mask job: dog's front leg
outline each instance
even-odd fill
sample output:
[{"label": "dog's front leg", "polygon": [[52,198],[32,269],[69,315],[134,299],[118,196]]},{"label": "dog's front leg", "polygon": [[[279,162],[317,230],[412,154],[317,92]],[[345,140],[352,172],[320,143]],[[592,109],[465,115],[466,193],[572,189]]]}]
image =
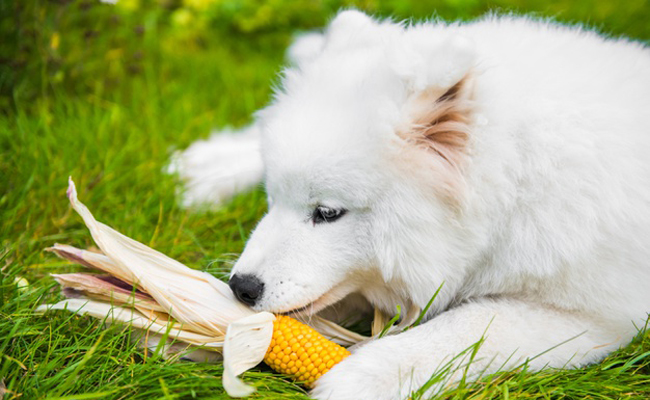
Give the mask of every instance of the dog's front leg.
[{"label": "dog's front leg", "polygon": [[[466,369],[468,379],[476,379],[482,374],[515,367],[528,358],[530,368],[577,366],[598,360],[629,339],[635,333],[631,321],[628,328],[614,327],[583,315],[507,299],[491,300],[483,299],[459,306],[442,314],[422,325],[399,334],[377,340],[363,346],[321,378],[312,392],[312,396],[321,400],[403,399],[426,383],[432,376],[447,367],[452,366],[445,383],[438,383],[427,389],[429,395],[460,380]],[[472,363],[467,367],[473,345],[482,340]]]}]

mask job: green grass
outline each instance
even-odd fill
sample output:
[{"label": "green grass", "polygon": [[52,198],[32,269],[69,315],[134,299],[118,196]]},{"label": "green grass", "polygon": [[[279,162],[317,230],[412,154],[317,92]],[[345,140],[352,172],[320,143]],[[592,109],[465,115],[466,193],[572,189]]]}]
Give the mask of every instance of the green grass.
[{"label": "green grass", "polygon": [[[193,267],[224,276],[244,244],[246,237],[267,207],[262,189],[238,197],[221,210],[190,213],[177,207],[175,179],[161,173],[172,148],[182,148],[198,138],[206,137],[213,127],[247,124],[251,114],[269,100],[270,88],[282,64],[282,54],[294,27],[305,29],[322,24],[337,6],[353,3],[342,1],[271,2],[270,20],[259,14],[256,0],[220,1],[224,8],[239,4],[234,11],[182,29],[172,23],[180,2],[168,1],[165,8],[143,4],[135,10],[119,10],[93,1],[49,2],[9,0],[0,3],[0,134],[0,375],[7,389],[6,399],[151,399],[226,398],[221,387],[221,366],[168,362],[155,355],[145,354],[131,343],[132,331],[118,325],[105,329],[101,322],[62,313],[35,315],[35,306],[60,298],[50,273],[79,270],[41,250],[57,241],[84,247],[92,245],[88,232],[70,208],[64,196],[68,174],[75,178],[81,197],[99,219]],[[487,378],[477,385],[464,385],[446,394],[451,399],[581,399],[650,398],[650,339],[647,334],[597,365],[578,370],[528,373],[524,370]],[[507,1],[450,0],[435,2],[397,1],[356,2],[375,13],[422,17],[438,13],[447,18],[476,16],[492,6],[554,16],[562,20],[587,22],[613,34],[625,34],[641,40],[650,40],[650,5],[647,0],[634,0],[623,3],[587,1]],[[259,387],[256,398],[307,398],[305,391],[262,367],[244,376]],[[14,282],[20,276],[31,284],[20,291]]]}]

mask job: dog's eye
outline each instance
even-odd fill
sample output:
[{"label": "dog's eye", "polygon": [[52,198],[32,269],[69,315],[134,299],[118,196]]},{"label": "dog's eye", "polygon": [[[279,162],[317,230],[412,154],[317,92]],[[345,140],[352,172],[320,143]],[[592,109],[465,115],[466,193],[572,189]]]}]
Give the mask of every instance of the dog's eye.
[{"label": "dog's eye", "polygon": [[346,213],[346,209],[335,209],[323,206],[317,206],[314,211],[311,218],[314,224],[326,222],[332,222],[340,218]]}]

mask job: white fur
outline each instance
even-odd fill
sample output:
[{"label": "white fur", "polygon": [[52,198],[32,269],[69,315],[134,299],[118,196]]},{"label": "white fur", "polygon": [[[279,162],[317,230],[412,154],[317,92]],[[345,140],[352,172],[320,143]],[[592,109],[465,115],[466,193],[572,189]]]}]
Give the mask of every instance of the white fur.
[{"label": "white fur", "polygon": [[[351,293],[359,293],[389,314],[398,304],[424,306],[438,287],[445,283],[423,326],[366,344],[320,379],[312,395],[318,399],[402,399],[421,386],[443,363],[462,364],[452,358],[486,335],[468,376],[515,366],[529,357],[531,368],[578,366],[597,361],[632,338],[650,310],[650,245],[650,52],[639,43],[604,38],[588,30],[524,18],[490,16],[468,24],[429,23],[411,26],[375,21],[359,12],[345,11],[335,19],[321,37],[313,36],[293,48],[294,65],[284,72],[283,88],[259,117],[266,183],[271,206],[249,241],[232,273],[256,274],[265,284],[264,295],[255,308],[283,313],[309,304],[314,313]],[[469,74],[473,75],[473,114],[467,161],[455,178],[458,188],[456,205],[441,196],[435,182],[445,174],[438,154],[430,153],[431,169],[423,167],[422,153],[395,133],[409,124],[411,101],[425,90],[444,90]],[[336,222],[314,225],[309,217],[317,205],[346,208],[349,212]]]}]

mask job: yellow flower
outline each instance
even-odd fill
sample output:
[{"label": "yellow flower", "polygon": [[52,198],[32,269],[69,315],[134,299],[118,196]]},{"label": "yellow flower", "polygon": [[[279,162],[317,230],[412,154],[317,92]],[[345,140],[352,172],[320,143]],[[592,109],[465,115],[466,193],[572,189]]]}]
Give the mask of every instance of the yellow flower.
[{"label": "yellow flower", "polygon": [[171,20],[173,25],[177,27],[185,27],[189,26],[194,18],[194,14],[189,10],[185,8],[179,8],[172,13]]},{"label": "yellow flower", "polygon": [[59,46],[60,42],[60,36],[58,32],[54,32],[52,35],[50,42],[50,48],[53,50],[57,50]]},{"label": "yellow flower", "polygon": [[218,0],[183,0],[183,5],[186,7],[199,11],[204,11],[209,9],[210,7],[218,2]]}]

